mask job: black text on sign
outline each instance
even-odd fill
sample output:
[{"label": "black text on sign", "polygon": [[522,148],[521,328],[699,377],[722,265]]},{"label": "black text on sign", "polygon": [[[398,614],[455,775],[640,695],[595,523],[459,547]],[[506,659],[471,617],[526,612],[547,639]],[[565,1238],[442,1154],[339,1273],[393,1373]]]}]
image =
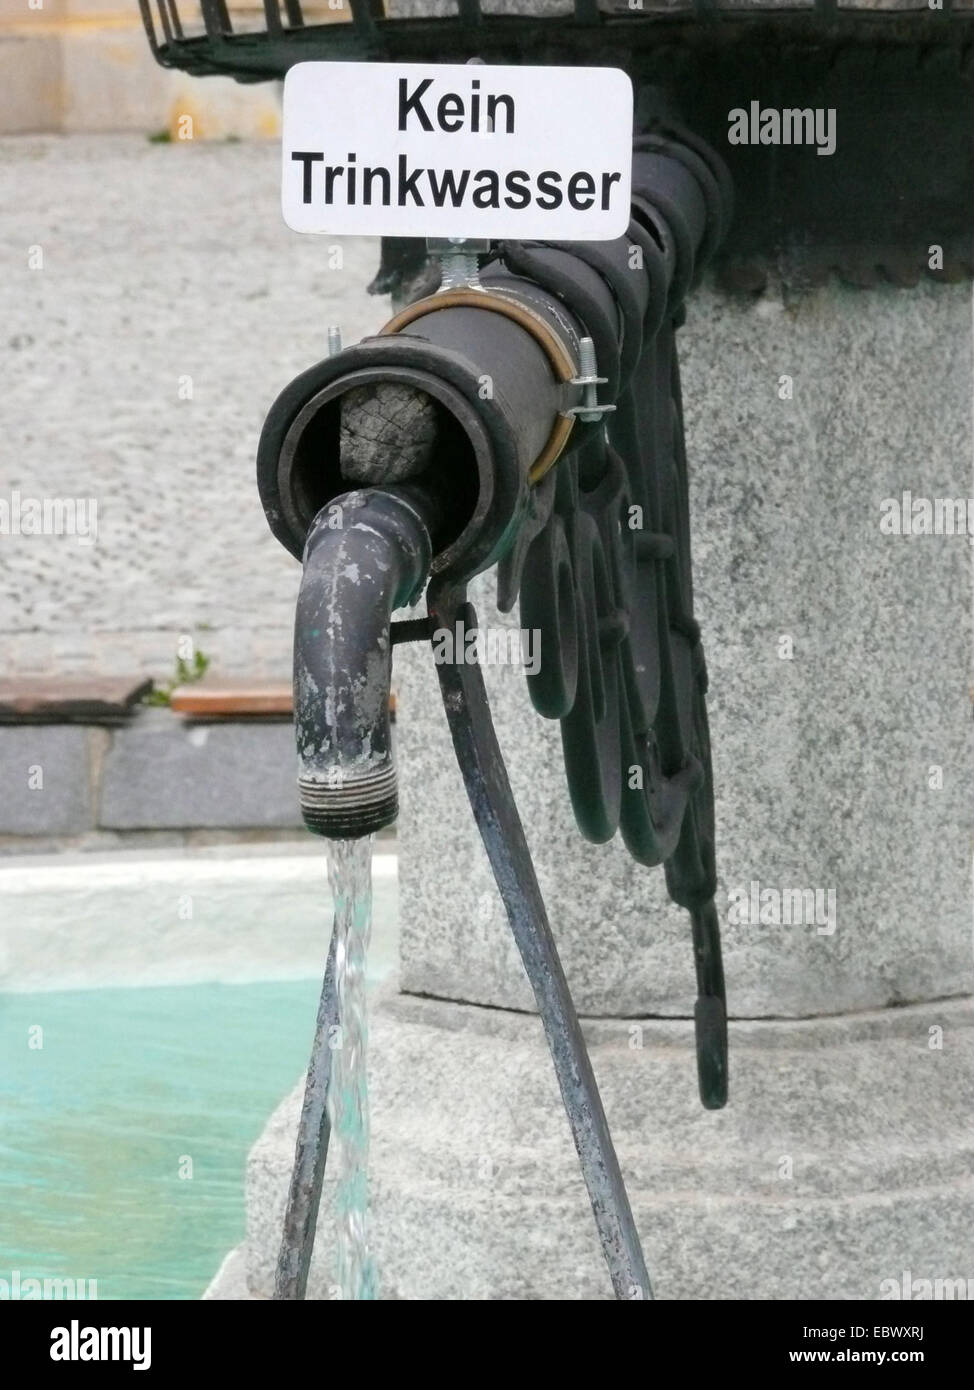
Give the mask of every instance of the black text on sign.
[{"label": "black text on sign", "polygon": [[616,69],[501,67],[462,65],[302,63],[288,71],[284,99],[282,203],[286,223],[297,231],[339,234],[600,240],[622,235],[629,222],[632,115],[632,91],[628,76]]}]

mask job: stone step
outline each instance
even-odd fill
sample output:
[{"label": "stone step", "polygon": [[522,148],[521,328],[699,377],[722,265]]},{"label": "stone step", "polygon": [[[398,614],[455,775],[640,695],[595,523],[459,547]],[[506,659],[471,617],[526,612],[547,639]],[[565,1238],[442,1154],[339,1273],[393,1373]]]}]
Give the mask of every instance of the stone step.
[{"label": "stone step", "polygon": [[0,678],[0,723],[93,723],[116,722],[127,719],[153,685],[151,679],[140,676],[125,677],[93,675],[61,676],[53,675]]}]

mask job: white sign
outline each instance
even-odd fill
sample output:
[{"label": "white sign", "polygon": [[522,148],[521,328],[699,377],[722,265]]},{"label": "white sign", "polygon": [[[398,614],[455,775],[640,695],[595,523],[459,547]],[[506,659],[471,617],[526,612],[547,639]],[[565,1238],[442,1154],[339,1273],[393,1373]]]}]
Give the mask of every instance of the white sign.
[{"label": "white sign", "polygon": [[304,62],[289,69],[284,88],[282,207],[287,226],[304,233],[604,241],[623,234],[629,222],[633,99],[630,80],[622,70],[603,68],[321,62]]}]

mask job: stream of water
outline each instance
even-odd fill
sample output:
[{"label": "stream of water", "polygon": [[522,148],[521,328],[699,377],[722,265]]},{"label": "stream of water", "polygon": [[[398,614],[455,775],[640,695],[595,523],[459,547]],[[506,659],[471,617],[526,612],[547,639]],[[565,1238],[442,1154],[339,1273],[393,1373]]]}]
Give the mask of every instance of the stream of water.
[{"label": "stream of water", "polygon": [[371,836],[328,842],[328,874],[334,900],[336,944],[336,979],[341,1043],[333,1048],[328,1098],[331,1137],[338,1176],[336,1199],[338,1218],[337,1281],[342,1299],[368,1300],[377,1298],[377,1276],[369,1244],[368,1213],[368,1169],[369,1125],[367,1075],[368,1024],[365,979],[372,916]]}]

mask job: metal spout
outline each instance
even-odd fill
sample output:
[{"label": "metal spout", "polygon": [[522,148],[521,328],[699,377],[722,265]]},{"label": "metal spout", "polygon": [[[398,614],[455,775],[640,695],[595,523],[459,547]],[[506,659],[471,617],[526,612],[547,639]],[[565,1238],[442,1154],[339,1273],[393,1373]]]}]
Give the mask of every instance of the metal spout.
[{"label": "metal spout", "polygon": [[358,838],[375,832],[394,821],[398,812],[397,781],[392,749],[389,705],[391,676],[391,617],[394,610],[416,600],[423,588],[432,559],[432,505],[419,488],[353,490],[322,507],[310,529],[303,553],[303,574],[296,611],[294,647],[294,716],[299,766],[298,785],[303,818],[308,830],[331,839]]}]

